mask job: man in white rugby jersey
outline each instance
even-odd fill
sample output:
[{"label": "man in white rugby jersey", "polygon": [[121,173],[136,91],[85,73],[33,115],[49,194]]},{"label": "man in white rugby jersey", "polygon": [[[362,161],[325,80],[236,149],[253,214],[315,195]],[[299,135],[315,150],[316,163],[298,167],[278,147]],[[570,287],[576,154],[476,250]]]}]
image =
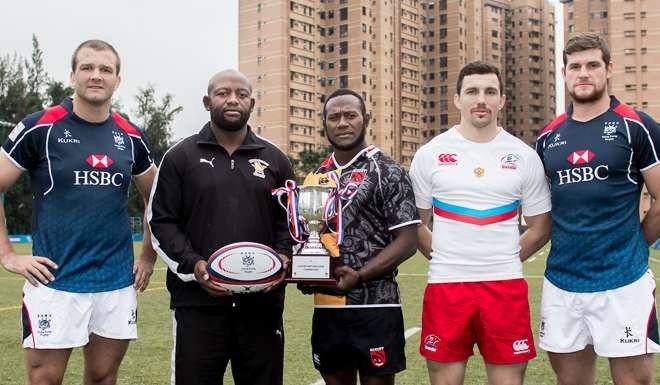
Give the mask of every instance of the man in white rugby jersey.
[{"label": "man in white rugby jersey", "polygon": [[[416,153],[410,170],[418,210],[423,223],[418,230],[420,251],[430,259],[428,281],[424,299],[420,353],[426,358],[431,384],[463,384],[466,365],[476,343],[484,360],[490,384],[522,384],[527,362],[536,356],[530,322],[527,282],[522,278],[522,262],[546,243],[550,234],[550,196],[541,161],[532,148],[497,126],[497,115],[505,103],[502,81],[497,67],[481,62],[471,62],[460,70],[454,104],[461,112],[460,124],[437,136]],[[520,208],[529,228],[520,236],[518,216]],[[433,232],[428,228],[433,215]]]}]

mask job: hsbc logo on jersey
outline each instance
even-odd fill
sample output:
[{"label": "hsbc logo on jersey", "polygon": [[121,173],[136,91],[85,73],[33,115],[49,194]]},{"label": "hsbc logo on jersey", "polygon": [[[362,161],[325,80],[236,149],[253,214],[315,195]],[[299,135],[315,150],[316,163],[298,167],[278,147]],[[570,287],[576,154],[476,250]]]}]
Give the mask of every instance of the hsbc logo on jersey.
[{"label": "hsbc logo on jersey", "polygon": [[106,168],[112,165],[113,163],[112,159],[106,155],[102,155],[92,154],[86,160],[87,163],[91,166],[95,168]]},{"label": "hsbc logo on jersey", "polygon": [[567,159],[570,163],[574,165],[583,164],[589,163],[595,156],[595,154],[589,150],[582,150],[580,151],[576,151],[569,155]]},{"label": "hsbc logo on jersey", "polygon": [[440,153],[437,158],[440,165],[457,165],[458,163],[457,154],[449,153]]},{"label": "hsbc logo on jersey", "polygon": [[[93,170],[74,170],[74,186],[109,186],[122,187],[124,176],[122,173],[111,173],[107,171]],[[85,159],[86,163],[93,168],[98,169],[105,169],[111,166],[114,162],[110,157],[106,155],[92,154]]]},{"label": "hsbc logo on jersey", "polygon": [[[558,185],[586,182],[597,180],[603,181],[609,178],[609,165],[600,165],[596,167],[586,166],[556,171],[559,179]],[[596,154],[589,150],[582,150],[571,153],[566,159],[573,165],[585,165],[591,162],[596,156]]]}]

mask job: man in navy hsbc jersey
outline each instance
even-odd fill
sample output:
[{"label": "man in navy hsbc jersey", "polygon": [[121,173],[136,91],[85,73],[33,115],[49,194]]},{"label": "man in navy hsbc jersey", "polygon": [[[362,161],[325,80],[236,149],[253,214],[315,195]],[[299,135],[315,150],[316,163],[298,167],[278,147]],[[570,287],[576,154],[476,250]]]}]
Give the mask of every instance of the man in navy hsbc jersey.
[{"label": "man in navy hsbc jersey", "polygon": [[[84,384],[115,384],[119,365],[131,340],[137,337],[136,290],[145,290],[153,270],[155,255],[147,232],[141,256],[135,262],[127,210],[128,189],[132,177],[145,201],[149,195],[156,169],[152,161],[146,139],[141,131],[110,109],[112,95],[120,83],[120,60],[113,46],[99,40],[89,40],[81,44],[73,53],[71,80],[75,98],[64,100],[61,105],[29,115],[19,123],[2,146],[0,157],[0,191],[5,192],[14,184],[23,171],[29,171],[33,198],[33,255],[18,255],[12,248],[4,225],[0,227],[0,261],[5,269],[24,276],[27,281],[23,290],[23,346],[26,350],[27,384],[61,384],[72,348],[82,346],[85,361]],[[0,206],[0,223],[5,224],[4,209]]]},{"label": "man in navy hsbc jersey", "polygon": [[[567,42],[563,55],[565,84],[573,102],[565,113],[556,119],[543,130],[537,141],[537,151],[543,161],[551,187],[553,224],[552,244],[544,279],[540,326],[540,346],[547,351],[559,384],[594,384],[596,355],[609,358],[613,382],[619,384],[652,384],[654,368],[652,353],[660,351],[654,294],[655,281],[648,265],[649,245],[660,236],[660,153],[660,129],[652,118],[608,95],[607,84],[613,70],[608,46],[597,34],[578,34]],[[640,225],[639,208],[640,192],[644,184],[655,201]]]}]

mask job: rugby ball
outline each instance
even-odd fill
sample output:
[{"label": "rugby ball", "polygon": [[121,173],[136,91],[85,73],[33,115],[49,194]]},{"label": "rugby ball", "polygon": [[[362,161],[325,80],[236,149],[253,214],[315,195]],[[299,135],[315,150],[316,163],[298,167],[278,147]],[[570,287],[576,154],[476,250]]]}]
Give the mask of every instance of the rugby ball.
[{"label": "rugby ball", "polygon": [[249,293],[262,291],[278,279],[282,270],[283,264],[279,255],[269,247],[258,243],[246,242],[240,242],[227,245],[219,249],[209,257],[207,267],[210,280],[235,293]]}]

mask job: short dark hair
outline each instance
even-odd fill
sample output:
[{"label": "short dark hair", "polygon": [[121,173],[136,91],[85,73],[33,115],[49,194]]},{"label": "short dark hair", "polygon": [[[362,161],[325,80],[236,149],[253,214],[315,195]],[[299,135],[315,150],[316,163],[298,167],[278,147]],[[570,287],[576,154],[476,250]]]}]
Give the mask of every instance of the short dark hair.
[{"label": "short dark hair", "polygon": [[81,49],[86,48],[90,48],[97,51],[101,51],[108,50],[112,52],[116,58],[116,71],[119,75],[121,64],[120,59],[118,54],[114,47],[110,44],[102,40],[95,39],[91,39],[83,42],[76,48],[72,56],[71,61],[71,67],[73,72],[75,72],[77,64],[77,55]]},{"label": "short dark hair", "polygon": [[329,95],[327,97],[324,103],[323,108],[323,120],[325,123],[326,115],[326,107],[329,101],[333,98],[344,95],[350,95],[354,96],[358,99],[360,103],[360,107],[363,118],[366,116],[366,106],[363,97],[358,93],[350,89],[345,88],[341,88],[334,91]]},{"label": "short dark hair", "polygon": [[563,51],[563,63],[565,67],[568,60],[568,55],[578,52],[585,51],[591,49],[600,49],[602,54],[602,59],[605,64],[609,66],[611,59],[611,55],[609,47],[606,41],[601,36],[596,33],[590,32],[585,32],[581,33],[578,33],[572,36],[567,42]]},{"label": "short dark hair", "polygon": [[496,75],[499,83],[499,87],[500,95],[504,95],[504,88],[502,79],[500,73],[499,69],[495,66],[491,64],[485,62],[479,61],[473,61],[463,66],[460,71],[457,82],[457,94],[460,95],[464,77],[477,74],[479,75],[492,74]]}]

